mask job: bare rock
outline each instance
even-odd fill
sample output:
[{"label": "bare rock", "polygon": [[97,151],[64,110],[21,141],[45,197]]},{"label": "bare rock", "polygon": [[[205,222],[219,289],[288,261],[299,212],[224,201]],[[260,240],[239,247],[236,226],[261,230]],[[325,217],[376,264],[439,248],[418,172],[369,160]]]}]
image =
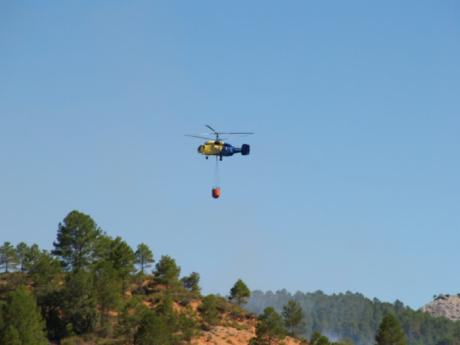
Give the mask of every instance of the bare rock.
[{"label": "bare rock", "polygon": [[434,300],[421,308],[422,311],[429,313],[434,316],[440,317],[444,317],[451,320],[460,320],[460,294],[455,295],[441,294],[442,295],[435,296]]}]

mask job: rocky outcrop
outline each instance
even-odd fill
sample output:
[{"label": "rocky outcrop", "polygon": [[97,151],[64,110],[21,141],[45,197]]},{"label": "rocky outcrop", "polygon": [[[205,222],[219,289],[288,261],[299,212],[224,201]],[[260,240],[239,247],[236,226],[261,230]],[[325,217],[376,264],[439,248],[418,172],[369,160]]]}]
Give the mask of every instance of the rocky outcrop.
[{"label": "rocky outcrop", "polygon": [[441,294],[436,296],[435,296],[434,300],[421,308],[422,311],[429,313],[434,316],[440,317],[444,317],[451,320],[460,320],[460,294],[455,295]]}]

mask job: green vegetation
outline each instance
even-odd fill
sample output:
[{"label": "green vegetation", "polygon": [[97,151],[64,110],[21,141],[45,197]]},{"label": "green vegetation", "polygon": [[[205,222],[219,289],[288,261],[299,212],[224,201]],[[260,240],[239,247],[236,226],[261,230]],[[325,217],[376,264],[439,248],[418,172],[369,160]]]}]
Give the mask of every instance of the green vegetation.
[{"label": "green vegetation", "polygon": [[102,234],[94,221],[89,215],[76,211],[71,211],[59,225],[57,236],[57,241],[53,243],[55,248],[52,253],[61,258],[61,263],[66,270],[75,271],[88,269],[90,264],[95,260],[95,251],[98,237]]},{"label": "green vegetation", "polygon": [[185,288],[186,289],[191,292],[195,294],[200,294],[201,289],[199,285],[200,277],[199,273],[195,272],[193,272],[188,276],[184,277],[180,280],[182,281]]},{"label": "green vegetation", "polygon": [[[55,344],[72,345],[78,344],[111,345],[131,344],[138,345],[177,345],[188,344],[194,336],[219,326],[248,329],[255,325],[255,336],[250,340],[253,345],[281,345],[287,335],[309,337],[311,345],[425,345],[460,345],[460,324],[411,310],[399,302],[392,304],[369,300],[358,294],[350,293],[328,296],[320,292],[309,294],[297,293],[293,296],[285,291],[270,293],[252,292],[240,278],[231,288],[228,299],[213,295],[201,297],[200,276],[196,271],[181,277],[181,269],[172,257],[163,254],[151,274],[145,270],[154,262],[152,252],[146,244],[140,243],[135,251],[120,237],[112,238],[99,228],[90,216],[78,211],[71,211],[59,225],[53,251],[42,250],[35,244],[29,245],[21,241],[15,246],[5,241],[0,247],[0,321],[0,344],[19,345],[45,345],[51,341]],[[334,343],[323,334],[349,339]],[[242,308],[246,304],[247,308],[260,315],[257,319]]]},{"label": "green vegetation", "polygon": [[270,345],[277,341],[283,339],[286,335],[286,331],[284,327],[284,323],[282,317],[271,307],[267,307],[262,314],[258,318],[259,322],[256,327],[256,337],[251,340],[251,345]]},{"label": "green vegetation", "polygon": [[24,268],[23,272],[26,271],[30,270],[39,260],[41,256],[42,252],[36,243],[32,245],[33,246],[27,247],[24,259],[23,269]]},{"label": "green vegetation", "polygon": [[[250,340],[250,345],[260,345],[283,344],[283,340],[288,334],[293,336],[293,330],[303,325],[303,313],[299,305],[295,301],[291,300],[283,307],[283,318],[278,314],[274,308],[270,307],[265,308],[262,314],[258,318],[258,323],[256,327],[256,336]],[[353,345],[352,341],[346,340],[339,342],[332,342],[325,336],[316,331],[312,336],[309,345]],[[289,334],[286,328],[286,324],[292,330]],[[305,340],[297,337],[301,342],[305,343]]]},{"label": "green vegetation", "polygon": [[[145,243],[138,244],[136,252],[120,237],[112,238],[99,228],[90,216],[78,211],[71,211],[59,225],[53,251],[42,250],[35,244],[18,243],[15,247],[9,241],[0,246],[0,264],[4,273],[0,275],[0,344],[19,345],[44,345],[50,342],[70,345],[81,344],[93,344],[116,345],[124,344],[147,345],[151,344],[178,345],[190,343],[193,336],[222,322],[223,315],[245,317],[247,312],[223,298],[211,295],[201,298],[200,275],[196,272],[180,278],[181,269],[172,257],[165,255],[158,261],[152,274],[146,271],[153,262],[153,253]],[[242,289],[236,288],[235,300],[241,304],[249,293],[249,288]]]},{"label": "green vegetation", "polygon": [[289,332],[289,334],[294,336],[299,335],[302,331],[302,329],[305,325],[303,321],[304,317],[304,313],[299,303],[294,300],[289,300],[287,304],[283,306],[282,315],[284,319],[284,323]]},{"label": "green vegetation", "polygon": [[241,305],[245,304],[250,296],[250,291],[246,284],[240,279],[239,279],[230,290],[230,300],[235,301],[237,305],[241,306]]},{"label": "green vegetation", "polygon": [[143,316],[141,320],[139,328],[134,337],[134,345],[167,345],[172,344],[172,334],[168,331],[168,326],[165,319],[159,316],[151,311],[146,311]]},{"label": "green vegetation", "polygon": [[310,345],[330,345],[330,341],[329,340],[326,336],[322,335],[318,332],[314,332],[310,340]]},{"label": "green vegetation", "polygon": [[219,321],[218,301],[217,297],[213,295],[209,295],[205,297],[204,297],[200,306],[199,309],[200,314],[204,323],[208,325],[214,325]]},{"label": "green vegetation", "polygon": [[20,270],[22,273],[25,269],[25,266],[27,255],[29,248],[26,243],[22,242],[21,242],[17,244],[16,249],[16,254],[18,262],[20,266]]},{"label": "green vegetation", "polygon": [[420,311],[415,311],[398,301],[394,303],[383,303],[376,299],[372,300],[365,298],[362,294],[348,292],[344,294],[327,295],[320,291],[312,293],[297,293],[293,295],[284,290],[275,293],[254,291],[245,307],[252,312],[260,313],[268,306],[274,307],[278,312],[282,312],[289,300],[294,300],[301,306],[304,313],[305,326],[301,334],[306,337],[311,338],[314,332],[331,335],[338,339],[349,338],[354,344],[361,345],[374,344],[376,334],[385,315],[393,314],[399,322],[407,338],[409,345],[431,345],[458,344],[460,332],[460,322],[455,322],[442,318],[437,318]]},{"label": "green vegetation", "polygon": [[318,332],[314,332],[310,340],[310,341],[309,345],[353,345],[352,341],[348,339],[345,339],[339,342],[336,342],[330,341],[328,337]]},{"label": "green vegetation", "polygon": [[128,244],[119,237],[113,238],[104,235],[103,237],[99,239],[98,254],[98,260],[97,264],[104,263],[108,269],[111,268],[112,272],[115,276],[114,279],[121,282],[121,291],[125,293],[130,276],[135,272],[135,254]]},{"label": "green vegetation", "polygon": [[174,259],[169,256],[165,255],[160,258],[160,261],[156,265],[156,271],[154,272],[155,278],[158,283],[164,284],[168,286],[176,286],[179,282],[179,277],[181,269],[176,263]]},{"label": "green vegetation", "polygon": [[144,274],[144,270],[147,268],[151,267],[151,265],[154,261],[154,259],[153,254],[151,250],[146,244],[142,243],[140,244],[139,244],[135,253],[136,262],[140,267],[141,274]]},{"label": "green vegetation", "polygon": [[144,315],[149,309],[142,303],[140,296],[136,296],[126,301],[125,305],[121,309],[120,314],[118,318],[118,322],[116,327],[115,334],[122,337],[127,343],[132,344],[136,335]]},{"label": "green vegetation", "polygon": [[45,345],[48,343],[44,331],[44,323],[41,315],[33,296],[28,292],[26,288],[22,286],[15,291],[9,294],[5,305],[3,305],[1,312],[0,334],[1,344],[41,345]]},{"label": "green vegetation", "polygon": [[388,313],[383,319],[379,327],[379,329],[375,339],[377,345],[407,345],[407,340],[405,335],[398,321],[394,315]]},{"label": "green vegetation", "polygon": [[0,248],[0,267],[3,267],[5,273],[9,272],[11,270],[15,270],[16,267],[18,263],[18,259],[16,250],[15,249],[11,244],[10,242],[4,242],[4,243]]},{"label": "green vegetation", "polygon": [[142,315],[139,326],[134,335],[134,344],[145,345],[153,345],[162,344],[166,345],[183,344],[187,343],[197,331],[197,326],[192,318],[188,315],[175,312],[173,308],[173,302],[170,296],[166,295],[159,307],[154,310],[145,310]]}]

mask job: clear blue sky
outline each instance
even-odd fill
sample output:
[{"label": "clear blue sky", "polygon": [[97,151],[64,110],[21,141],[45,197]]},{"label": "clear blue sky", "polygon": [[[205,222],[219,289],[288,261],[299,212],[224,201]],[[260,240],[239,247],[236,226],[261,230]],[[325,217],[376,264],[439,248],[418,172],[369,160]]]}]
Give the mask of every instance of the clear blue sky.
[{"label": "clear blue sky", "polygon": [[[251,288],[333,292],[356,291],[387,301],[399,299],[415,308],[430,300],[433,293],[460,293],[460,161],[460,6],[458,1],[181,1],[109,1],[1,1],[0,11],[0,241],[37,243],[50,250],[59,222],[74,208],[91,215],[108,234],[125,238],[132,247],[143,241],[153,249],[156,257],[167,253],[175,257],[185,273],[200,271],[205,292],[226,293],[238,277],[244,279]],[[203,132],[205,122],[225,130],[252,130],[256,136],[234,140],[233,144],[251,143],[252,155],[225,159],[221,171],[222,199],[212,200],[213,163],[195,153],[199,142],[182,134]]]}]

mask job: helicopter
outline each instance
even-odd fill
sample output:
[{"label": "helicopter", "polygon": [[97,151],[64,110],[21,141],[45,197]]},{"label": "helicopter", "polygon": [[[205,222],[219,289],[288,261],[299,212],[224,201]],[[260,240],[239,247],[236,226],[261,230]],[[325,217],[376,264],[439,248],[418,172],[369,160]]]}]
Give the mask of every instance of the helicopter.
[{"label": "helicopter", "polygon": [[224,139],[220,135],[251,135],[255,133],[251,132],[223,132],[217,131],[209,125],[204,125],[213,132],[208,135],[213,135],[215,136],[214,140],[207,137],[196,135],[187,135],[185,136],[208,140],[203,144],[197,147],[197,152],[205,156],[207,160],[211,156],[216,156],[221,162],[224,157],[232,156],[237,153],[241,153],[243,155],[249,155],[250,151],[250,145],[244,144],[240,147],[236,147],[230,144],[223,141]]}]

